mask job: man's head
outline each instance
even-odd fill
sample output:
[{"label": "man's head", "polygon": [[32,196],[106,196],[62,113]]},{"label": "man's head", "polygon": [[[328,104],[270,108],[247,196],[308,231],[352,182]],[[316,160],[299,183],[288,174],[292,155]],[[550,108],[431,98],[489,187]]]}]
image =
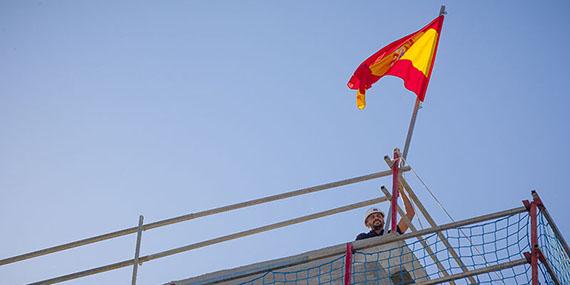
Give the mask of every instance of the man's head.
[{"label": "man's head", "polygon": [[373,230],[380,230],[383,228],[384,224],[384,214],[382,211],[377,208],[370,208],[366,213],[364,221],[365,225]]}]

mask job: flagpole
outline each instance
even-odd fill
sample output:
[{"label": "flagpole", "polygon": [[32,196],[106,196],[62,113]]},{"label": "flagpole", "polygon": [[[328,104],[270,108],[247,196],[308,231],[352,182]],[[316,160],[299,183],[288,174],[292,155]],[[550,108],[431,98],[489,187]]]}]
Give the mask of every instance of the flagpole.
[{"label": "flagpole", "polygon": [[407,156],[409,149],[410,144],[413,133],[418,112],[421,107],[421,102],[420,100],[416,98],[416,100],[413,111],[408,130],[407,136],[405,142],[403,154],[404,162],[402,163],[406,163]]},{"label": "flagpole", "polygon": [[[403,167],[406,162],[407,156],[409,149],[414,129],[418,111],[421,107],[421,103],[422,103],[417,97],[416,100],[413,111],[411,119],[409,126],[407,135],[402,156],[405,160],[401,163]],[[447,14],[447,13],[445,9],[445,5],[442,5],[440,9],[439,16]]]},{"label": "flagpole", "polygon": [[[402,156],[403,160],[401,163],[396,164],[396,151],[394,158],[394,164],[396,168],[393,168],[393,191],[391,204],[389,214],[390,220],[385,224],[387,229],[389,223],[392,231],[392,232],[396,232],[396,226],[395,224],[397,212],[396,213],[397,205],[399,177],[397,177],[398,173],[398,164],[402,167],[405,166],[408,152],[410,146],[411,140],[415,126],[417,115],[422,103],[417,97],[416,99],[406,138],[403,152]],[[447,14],[445,9],[445,5],[441,5],[439,15],[443,15]]]}]

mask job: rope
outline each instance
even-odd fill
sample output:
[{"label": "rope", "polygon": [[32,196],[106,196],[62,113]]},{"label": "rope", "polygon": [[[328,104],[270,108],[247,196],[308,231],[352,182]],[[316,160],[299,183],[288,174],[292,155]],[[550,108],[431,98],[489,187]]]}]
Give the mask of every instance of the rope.
[{"label": "rope", "polygon": [[[455,222],[455,220],[451,215],[445,208],[443,205],[431,190],[423,180],[418,174],[415,170],[415,169],[411,167],[411,170],[418,179],[422,184],[428,191],[431,196],[445,213],[450,219],[451,221]],[[409,163],[402,157],[405,163],[409,165]]]}]

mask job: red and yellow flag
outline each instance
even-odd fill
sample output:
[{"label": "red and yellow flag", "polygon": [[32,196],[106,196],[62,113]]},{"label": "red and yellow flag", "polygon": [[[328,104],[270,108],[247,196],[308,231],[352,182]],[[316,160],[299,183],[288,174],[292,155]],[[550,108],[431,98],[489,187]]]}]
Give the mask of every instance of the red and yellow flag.
[{"label": "red and yellow flag", "polygon": [[365,60],[356,70],[347,85],[351,89],[357,90],[357,107],[362,110],[366,107],[365,93],[373,84],[385,75],[390,75],[398,77],[404,80],[404,86],[409,90],[416,94],[419,100],[423,102],[425,97],[425,93],[428,85],[436,55],[439,38],[444,18],[442,14],[425,27],[418,31],[402,38],[386,46]]}]

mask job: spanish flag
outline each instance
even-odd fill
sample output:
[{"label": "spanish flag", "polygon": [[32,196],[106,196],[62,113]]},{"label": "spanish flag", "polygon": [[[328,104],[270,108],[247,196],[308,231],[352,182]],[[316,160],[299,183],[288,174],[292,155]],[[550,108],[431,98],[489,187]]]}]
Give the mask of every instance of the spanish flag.
[{"label": "spanish flag", "polygon": [[347,85],[351,89],[357,90],[357,107],[362,110],[366,107],[365,96],[366,90],[370,88],[373,84],[385,75],[390,75],[398,77],[404,80],[404,86],[409,90],[416,94],[419,100],[423,102],[431,74],[437,50],[439,38],[445,15],[441,15],[420,30],[402,38],[386,46],[365,60],[356,70]]}]

